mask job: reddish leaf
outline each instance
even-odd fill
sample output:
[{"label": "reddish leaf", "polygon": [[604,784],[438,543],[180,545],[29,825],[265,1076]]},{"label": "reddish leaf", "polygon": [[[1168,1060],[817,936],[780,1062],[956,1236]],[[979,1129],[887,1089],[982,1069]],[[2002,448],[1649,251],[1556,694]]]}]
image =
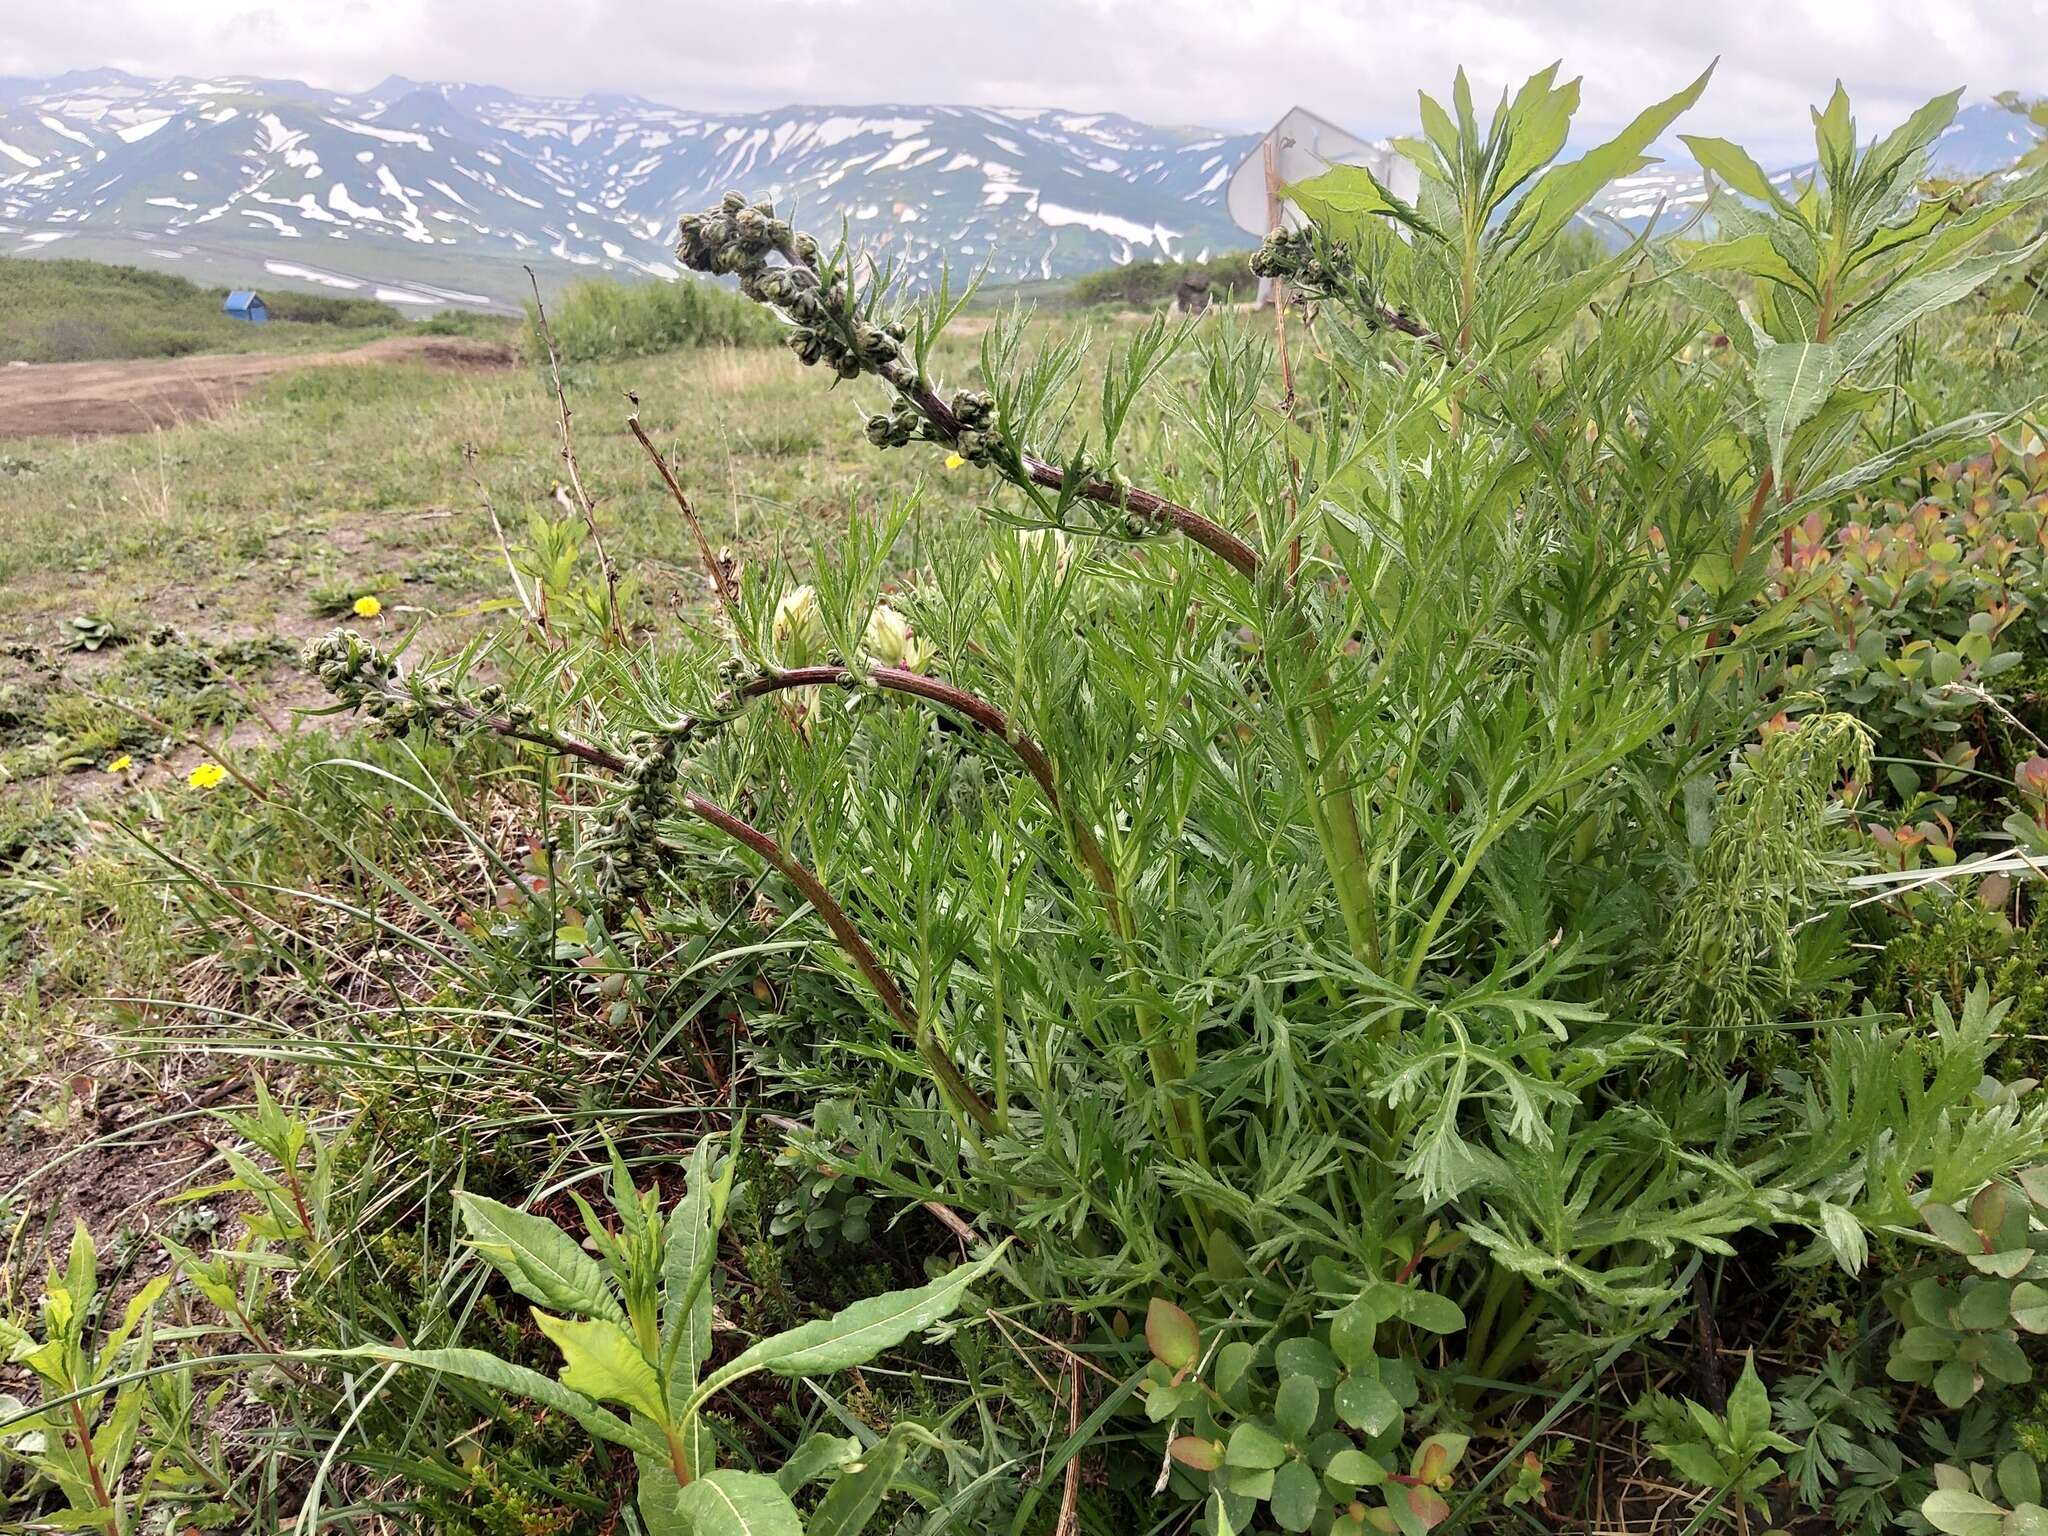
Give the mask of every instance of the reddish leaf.
[{"label": "reddish leaf", "polygon": [[1184,1371],[1196,1361],[1200,1345],[1199,1331],[1192,1318],[1179,1307],[1156,1296],[1149,1303],[1145,1328],[1146,1340],[1154,1357],[1176,1373]]},{"label": "reddish leaf", "polygon": [[1223,1447],[1217,1442],[1196,1436],[1179,1436],[1170,1443],[1168,1450],[1172,1459],[1184,1466],[1198,1471],[1213,1472],[1221,1467],[1223,1460]]}]

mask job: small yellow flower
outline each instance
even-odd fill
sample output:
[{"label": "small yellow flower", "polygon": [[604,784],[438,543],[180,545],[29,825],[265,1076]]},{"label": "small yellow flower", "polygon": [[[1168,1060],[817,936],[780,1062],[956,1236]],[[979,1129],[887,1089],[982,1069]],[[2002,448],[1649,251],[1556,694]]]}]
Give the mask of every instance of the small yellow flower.
[{"label": "small yellow flower", "polygon": [[947,470],[957,470],[967,462],[961,454],[955,452],[949,454],[944,462]]},{"label": "small yellow flower", "polygon": [[195,788],[210,789],[222,783],[227,776],[226,770],[220,765],[211,761],[201,763],[187,775],[187,782]]},{"label": "small yellow flower", "polygon": [[370,619],[377,617],[382,611],[381,601],[374,596],[364,596],[356,599],[353,605],[353,611],[359,618]]},{"label": "small yellow flower", "polygon": [[106,765],[105,772],[112,774],[118,774],[130,769],[133,765],[132,756],[124,753],[118,756]]}]

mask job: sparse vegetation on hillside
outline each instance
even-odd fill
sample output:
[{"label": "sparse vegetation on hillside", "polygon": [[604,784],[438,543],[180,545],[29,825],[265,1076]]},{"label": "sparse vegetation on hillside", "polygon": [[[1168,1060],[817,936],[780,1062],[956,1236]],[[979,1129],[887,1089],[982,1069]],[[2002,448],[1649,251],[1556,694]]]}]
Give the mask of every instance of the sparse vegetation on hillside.
[{"label": "sparse vegetation on hillside", "polygon": [[1192,277],[1207,282],[1211,300],[1248,299],[1255,296],[1259,281],[1251,272],[1249,250],[1199,262],[1134,262],[1092,273],[1075,280],[1066,290],[1066,299],[1076,306],[1110,305],[1143,309],[1171,303],[1183,283]]},{"label": "sparse vegetation on hillside", "polygon": [[220,312],[224,291],[206,289],[169,273],[85,261],[0,257],[0,360],[40,363],[180,356],[199,352],[343,345],[404,327],[404,318],[389,305],[364,299],[265,289],[273,320],[261,327],[230,319]]}]

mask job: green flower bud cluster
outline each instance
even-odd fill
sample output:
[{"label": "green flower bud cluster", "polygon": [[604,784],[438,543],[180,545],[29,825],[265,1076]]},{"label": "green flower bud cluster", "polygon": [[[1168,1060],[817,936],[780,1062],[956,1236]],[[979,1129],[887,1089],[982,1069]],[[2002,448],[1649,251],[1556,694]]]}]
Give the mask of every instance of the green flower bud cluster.
[{"label": "green flower bud cluster", "polygon": [[690,716],[669,727],[635,734],[626,757],[624,792],[612,808],[604,829],[590,844],[587,851],[596,857],[595,882],[608,901],[615,904],[633,899],[647,888],[662,863],[662,852],[656,837],[657,820],[670,806],[681,774],[683,750],[696,734],[698,722]]},{"label": "green flower bud cluster", "polygon": [[953,448],[968,462],[982,466],[999,463],[1007,448],[995,425],[996,408],[994,398],[985,391],[964,389],[955,393],[949,405],[959,425]]},{"label": "green flower bud cluster", "polygon": [[1328,259],[1318,251],[1313,233],[1309,230],[1273,230],[1251,258],[1250,267],[1255,276],[1286,281],[1308,294],[1324,295],[1337,286],[1337,272],[1331,261],[1343,261],[1344,249],[1341,245],[1329,247]]},{"label": "green flower bud cluster", "polygon": [[[906,328],[899,322],[876,324],[860,316],[842,272],[821,270],[821,252],[814,238],[795,232],[767,200],[750,203],[737,191],[729,191],[717,208],[684,217],[679,224],[677,260],[691,270],[738,277],[742,292],[755,301],[778,309],[794,323],[786,342],[804,364],[826,364],[838,377],[849,380],[870,371],[900,389],[909,390],[920,382],[905,357]],[[782,265],[770,264],[779,255]]]}]

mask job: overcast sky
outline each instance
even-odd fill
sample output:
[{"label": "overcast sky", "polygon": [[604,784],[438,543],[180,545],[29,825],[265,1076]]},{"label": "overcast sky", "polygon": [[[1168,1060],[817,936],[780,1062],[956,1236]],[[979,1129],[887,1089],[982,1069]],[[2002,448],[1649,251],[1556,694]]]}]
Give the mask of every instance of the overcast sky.
[{"label": "overcast sky", "polygon": [[748,111],[786,104],[964,103],[1114,110],[1153,122],[1260,128],[1297,102],[1367,133],[1410,130],[1418,86],[1440,95],[1461,62],[1486,96],[1557,57],[1585,80],[1581,130],[1617,124],[1721,57],[1712,87],[1683,127],[1732,137],[1776,156],[1797,156],[1806,137],[1806,104],[1823,97],[1838,74],[1850,87],[1863,133],[1888,127],[1926,96],[1964,84],[1979,96],[2010,88],[2048,94],[2048,0],[1432,0],[1398,5],[1352,0],[538,0],[0,0],[0,74],[38,75],[111,64],[143,74],[257,73],[361,90],[390,73],[564,95],[623,90],[686,107]]}]

